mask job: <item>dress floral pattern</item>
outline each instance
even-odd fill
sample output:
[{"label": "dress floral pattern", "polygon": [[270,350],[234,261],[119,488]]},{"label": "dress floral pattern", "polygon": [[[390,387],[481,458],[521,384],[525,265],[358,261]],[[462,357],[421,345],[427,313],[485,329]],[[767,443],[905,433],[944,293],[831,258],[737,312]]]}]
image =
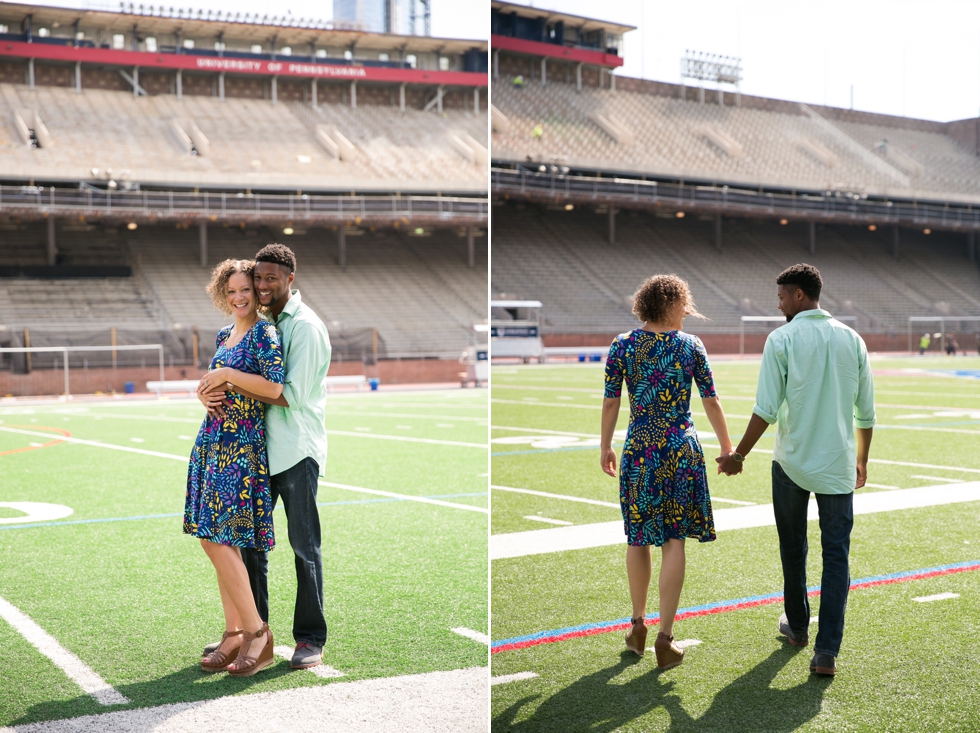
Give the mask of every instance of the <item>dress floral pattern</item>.
[{"label": "dress floral pattern", "polygon": [[656,333],[637,329],[616,337],[610,348],[605,367],[605,398],[620,397],[624,379],[629,392],[630,418],[622,453],[620,471],[620,501],[628,543],[633,546],[662,545],[669,539],[697,538],[701,542],[715,540],[715,532],[703,452],[694,427],[690,406],[692,381],[696,381],[702,398],[716,395],[704,345],[697,337],[678,331]]},{"label": "dress floral pattern", "polygon": [[[235,393],[226,409],[226,418],[207,416],[202,424],[190,457],[184,515],[183,532],[221,544],[267,551],[275,547],[263,403]],[[210,366],[211,370],[227,366],[243,372],[260,375],[271,382],[279,384],[284,382],[284,370],[280,338],[273,324],[260,319],[236,345],[225,347],[233,326],[227,326],[219,331],[216,342],[217,350]]]}]

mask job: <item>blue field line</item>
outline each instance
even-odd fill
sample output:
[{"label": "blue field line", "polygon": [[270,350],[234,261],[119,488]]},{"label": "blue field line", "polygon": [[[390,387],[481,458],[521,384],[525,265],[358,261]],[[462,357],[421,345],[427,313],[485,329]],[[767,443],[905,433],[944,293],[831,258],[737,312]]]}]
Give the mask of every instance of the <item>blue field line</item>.
[{"label": "blue field line", "polygon": [[[544,638],[558,637],[579,632],[608,628],[630,623],[630,617],[610,621],[598,622],[557,629],[541,631],[530,634],[498,640],[491,643],[492,649]],[[979,560],[973,560],[925,568],[896,572],[851,580],[851,586],[879,584],[894,580],[933,573],[944,573],[978,565]],[[782,592],[773,593],[720,601],[678,609],[677,613],[678,617],[706,612],[722,607],[736,607],[745,604],[754,605],[782,597]],[[820,585],[807,587],[808,594],[819,592]],[[645,617],[650,620],[659,619],[659,613],[650,613]]]},{"label": "blue field line", "polygon": [[[63,522],[49,522],[0,525],[0,530],[24,529],[44,527],[127,521],[134,521],[163,518],[183,517],[183,512],[178,513],[171,513],[111,518],[99,518],[67,521]],[[336,506],[409,501],[409,499],[389,498],[354,500],[329,502],[317,502],[317,506]],[[487,492],[472,492],[441,495],[426,496],[422,498],[436,499],[457,498],[483,496],[487,496]],[[281,504],[275,510],[281,510]]]}]

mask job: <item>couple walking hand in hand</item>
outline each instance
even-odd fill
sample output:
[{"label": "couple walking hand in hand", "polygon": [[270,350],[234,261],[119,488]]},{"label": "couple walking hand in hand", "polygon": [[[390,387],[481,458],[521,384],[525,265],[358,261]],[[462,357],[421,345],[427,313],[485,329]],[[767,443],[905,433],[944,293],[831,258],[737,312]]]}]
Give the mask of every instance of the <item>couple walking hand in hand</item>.
[{"label": "couple walking hand in hand", "polygon": [[626,635],[626,647],[642,656],[646,649],[647,624],[646,603],[652,572],[650,545],[661,547],[663,555],[659,579],[660,627],[654,646],[658,667],[665,669],[681,664],[685,652],[674,643],[673,628],[685,575],[685,538],[706,542],[716,539],[704,457],[693,422],[690,405],[692,382],[696,382],[707,417],[721,446],[717,472],[732,476],[742,472],[744,461],[771,423],[778,424],[772,463],[772,496],[783,575],[785,611],[777,627],[791,645],[805,648],[809,643],[810,609],[806,585],[807,509],[811,492],[817,497],[823,561],[818,632],[810,672],[833,676],[841,644],[850,579],[848,561],[853,515],[853,492],[866,484],[868,457],[875,420],[873,383],[865,345],[860,336],[819,307],[822,279],[817,268],[800,263],[783,271],[776,279],[779,307],[788,323],[770,334],[765,344],[753,414],[736,449],[733,445],[702,341],[681,331],[686,316],[699,317],[686,282],[672,275],[651,277],[635,293],[633,311],[644,325],[614,339],[606,363],[600,458],[603,472],[617,477],[617,458],[611,444],[620,409],[622,384],[625,380],[630,399],[630,418],[619,467],[620,501],[628,543],[626,562],[632,605],[631,627]]},{"label": "couple walking hand in hand", "polygon": [[268,554],[275,546],[273,511],[281,497],[288,523],[289,541],[295,555],[297,587],[293,632],[297,644],[290,664],[295,669],[320,665],[327,632],[323,603],[323,587],[319,517],[316,502],[318,476],[322,475],[327,453],[325,425],[326,379],[331,353],[327,329],[292,286],[297,263],[293,251],[281,244],[270,244],[258,252],[254,260],[226,260],[215,267],[208,289],[216,308],[234,317],[234,323],[218,331],[215,356],[197,391],[207,410],[189,462],[183,532],[198,537],[216,571],[226,627],[220,642],[207,645],[200,667],[209,672],[225,671],[234,676],[249,676],[272,664],[274,640],[269,627]]}]

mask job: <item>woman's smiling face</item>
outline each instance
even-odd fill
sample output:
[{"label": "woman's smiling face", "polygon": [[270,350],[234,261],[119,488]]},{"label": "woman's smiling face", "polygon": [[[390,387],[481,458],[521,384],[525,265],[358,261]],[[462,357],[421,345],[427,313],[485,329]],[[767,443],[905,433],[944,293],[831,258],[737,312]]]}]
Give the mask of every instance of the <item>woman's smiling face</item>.
[{"label": "woman's smiling face", "polygon": [[257,302],[252,278],[242,272],[236,272],[229,277],[226,290],[228,304],[233,315],[239,318],[247,318],[253,314],[257,307]]}]

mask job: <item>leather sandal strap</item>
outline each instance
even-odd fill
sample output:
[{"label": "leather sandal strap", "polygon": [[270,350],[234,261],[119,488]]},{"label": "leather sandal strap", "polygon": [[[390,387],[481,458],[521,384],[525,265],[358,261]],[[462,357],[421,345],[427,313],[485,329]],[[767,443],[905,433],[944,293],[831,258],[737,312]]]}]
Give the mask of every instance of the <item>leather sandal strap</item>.
[{"label": "leather sandal strap", "polygon": [[222,640],[223,641],[229,638],[241,635],[244,633],[244,629],[240,629],[236,631],[227,631],[223,633]]}]

